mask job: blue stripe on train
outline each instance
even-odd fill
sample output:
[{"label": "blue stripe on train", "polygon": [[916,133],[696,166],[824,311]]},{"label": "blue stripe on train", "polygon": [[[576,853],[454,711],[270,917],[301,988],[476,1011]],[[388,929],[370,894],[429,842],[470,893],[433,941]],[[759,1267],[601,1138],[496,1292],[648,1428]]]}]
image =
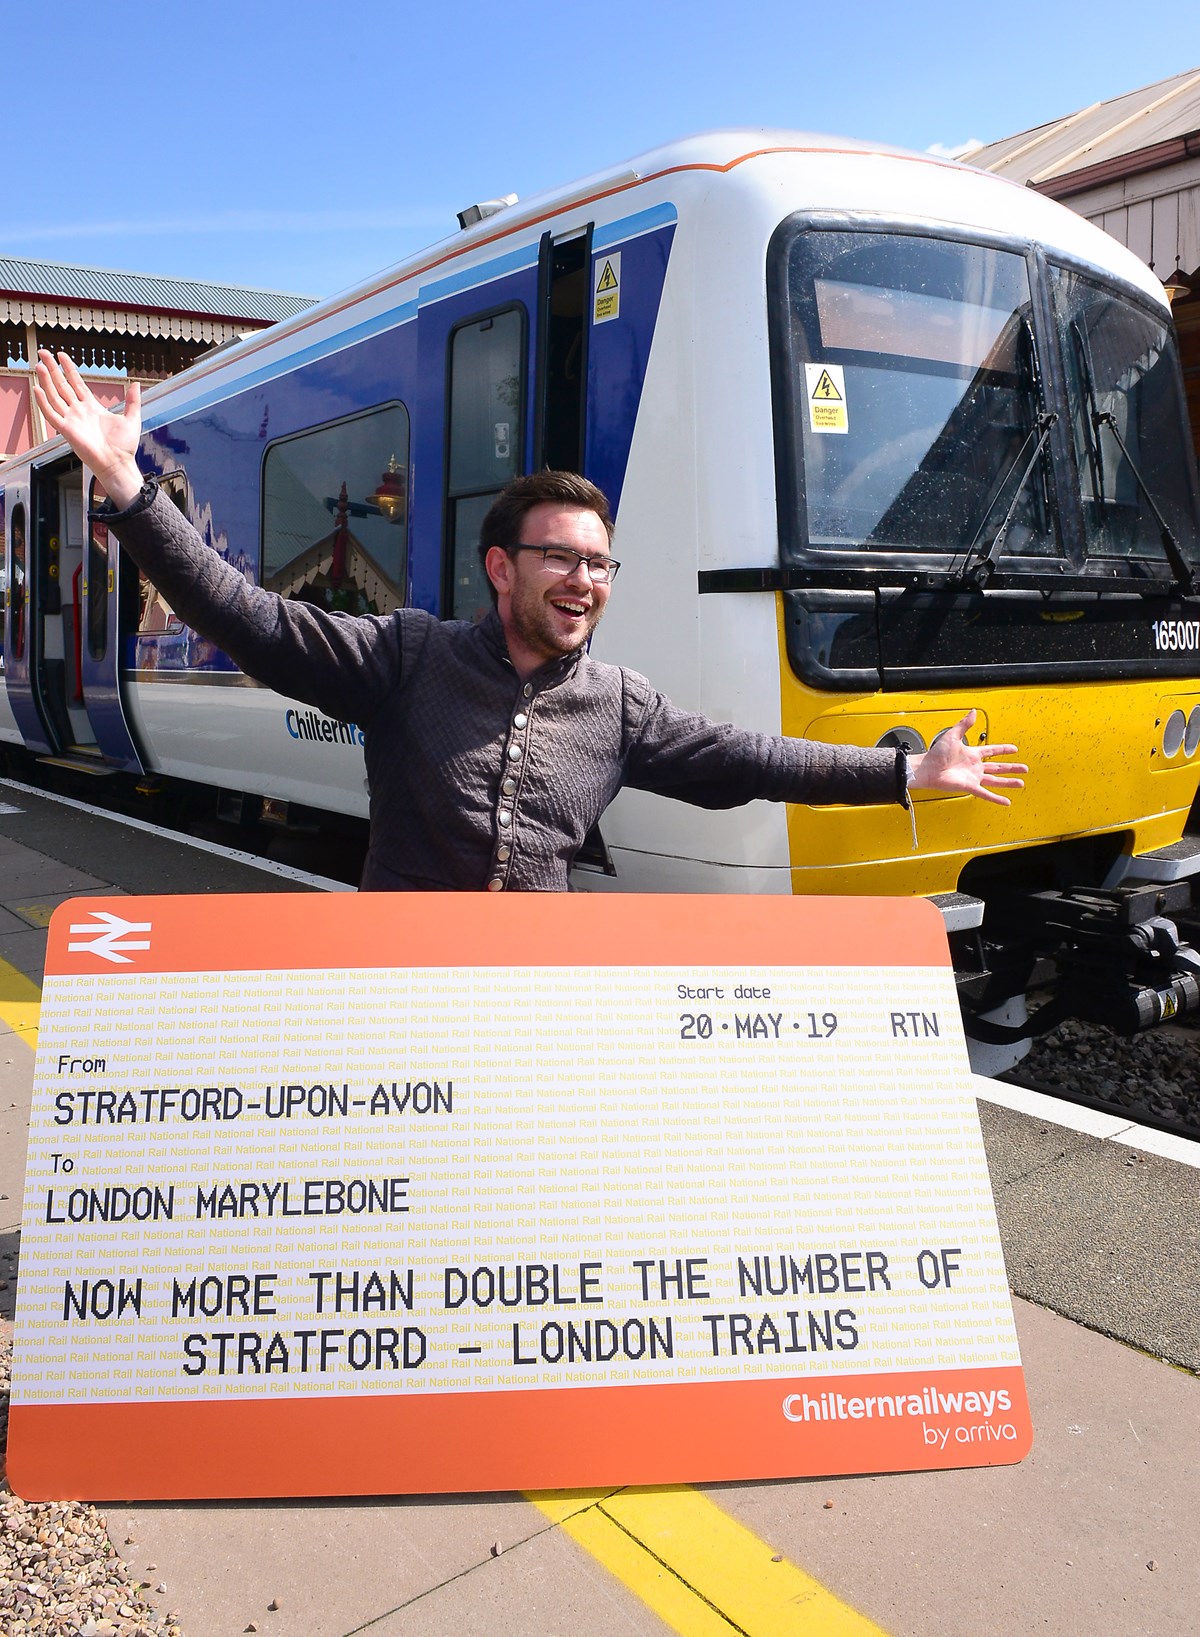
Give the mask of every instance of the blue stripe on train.
[{"label": "blue stripe on train", "polygon": [[[148,406],[143,425],[148,431],[197,413],[210,406],[412,320],[421,307],[536,264],[539,253],[536,242],[418,288],[418,296],[383,311],[228,382],[217,382],[198,390],[195,396],[177,401],[157,414],[153,405]],[[676,207],[666,202],[597,228],[593,235],[594,250],[609,249],[624,241],[677,221]]]}]

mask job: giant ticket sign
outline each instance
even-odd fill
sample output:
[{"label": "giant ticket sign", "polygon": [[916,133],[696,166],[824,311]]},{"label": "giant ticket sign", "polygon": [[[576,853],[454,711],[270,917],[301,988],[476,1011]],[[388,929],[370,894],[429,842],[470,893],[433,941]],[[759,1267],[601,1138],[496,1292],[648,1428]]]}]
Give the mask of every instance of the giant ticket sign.
[{"label": "giant ticket sign", "polygon": [[74,900],[50,925],[27,1177],[9,1452],[10,1482],[26,1498],[166,1498],[556,1488],[897,1470],[1016,1462],[1032,1438],[1013,1321],[944,931],[937,910],[921,900],[416,894]]}]

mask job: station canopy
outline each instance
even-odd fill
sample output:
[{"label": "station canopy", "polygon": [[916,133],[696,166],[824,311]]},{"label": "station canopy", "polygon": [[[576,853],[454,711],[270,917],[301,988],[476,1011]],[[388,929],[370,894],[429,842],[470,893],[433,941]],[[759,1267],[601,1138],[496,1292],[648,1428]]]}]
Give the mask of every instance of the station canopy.
[{"label": "station canopy", "polygon": [[1194,443],[1200,458],[1200,69],[1193,69],[963,154],[964,162],[1060,200],[1135,252],[1168,287],[1178,339]]},{"label": "station canopy", "polygon": [[29,388],[38,348],[66,353],[92,381],[103,401],[120,401],[119,381],[129,376],[148,383],[174,375],[208,351],[268,326],[312,305],[312,298],[251,288],[0,255],[0,458],[18,453],[45,438],[45,429]]},{"label": "station canopy", "polygon": [[965,153],[965,163],[1025,185],[1065,202],[1133,250],[1165,281],[1178,267],[1186,276],[1200,275],[1200,69],[1193,69],[1105,102],[1097,102],[1064,117]]}]

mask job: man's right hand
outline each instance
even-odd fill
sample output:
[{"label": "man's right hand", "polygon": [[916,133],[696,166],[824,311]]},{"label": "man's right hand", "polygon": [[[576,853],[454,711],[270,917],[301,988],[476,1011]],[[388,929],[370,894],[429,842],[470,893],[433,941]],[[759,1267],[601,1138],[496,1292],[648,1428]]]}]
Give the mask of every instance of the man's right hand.
[{"label": "man's right hand", "polygon": [[140,383],[129,380],[122,413],[115,413],[103,407],[83,380],[74,362],[63,352],[55,356],[45,349],[39,351],[33,392],[47,424],[66,439],[78,457],[89,467],[111,502],[120,510],[131,504],[141,490],[143,479],[135,458],[140,436]]}]

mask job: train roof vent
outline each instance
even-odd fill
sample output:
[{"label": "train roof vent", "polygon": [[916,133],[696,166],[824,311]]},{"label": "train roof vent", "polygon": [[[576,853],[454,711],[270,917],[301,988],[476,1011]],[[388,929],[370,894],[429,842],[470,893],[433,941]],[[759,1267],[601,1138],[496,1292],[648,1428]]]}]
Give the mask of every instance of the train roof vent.
[{"label": "train roof vent", "polygon": [[456,215],[460,228],[464,230],[518,202],[518,194],[512,193],[499,198],[485,201],[468,206]]}]

